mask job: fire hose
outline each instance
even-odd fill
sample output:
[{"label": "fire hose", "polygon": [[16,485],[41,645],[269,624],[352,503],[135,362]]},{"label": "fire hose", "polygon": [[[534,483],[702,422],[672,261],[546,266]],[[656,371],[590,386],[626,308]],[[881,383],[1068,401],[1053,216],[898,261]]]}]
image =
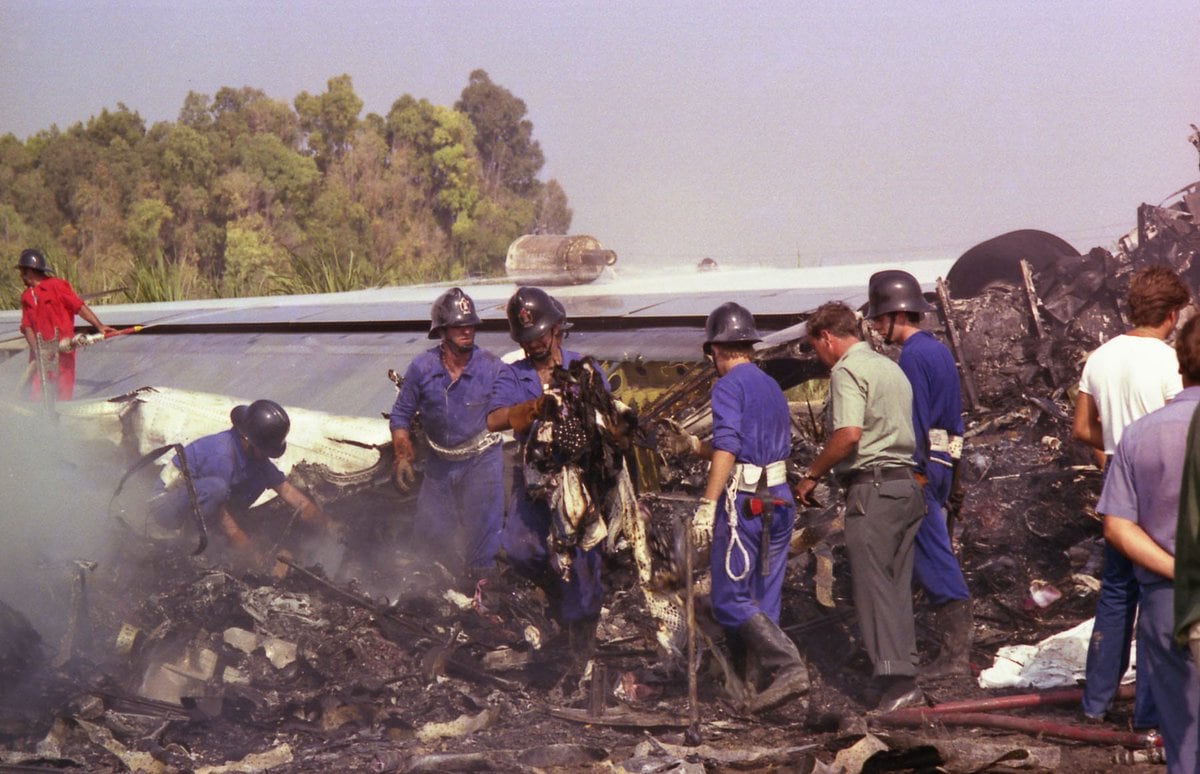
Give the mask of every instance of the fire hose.
[{"label": "fire hose", "polygon": [[[1082,699],[1082,689],[1063,689],[1038,693],[941,703],[932,707],[913,707],[882,714],[875,718],[879,723],[901,726],[920,726],[932,723],[996,728],[1098,744],[1110,744],[1133,748],[1162,747],[1162,738],[1155,731],[1131,732],[1089,727],[1041,719],[1007,716],[988,711],[994,710],[1077,703]],[[1118,695],[1124,698],[1132,698],[1132,687],[1123,687]]]}]

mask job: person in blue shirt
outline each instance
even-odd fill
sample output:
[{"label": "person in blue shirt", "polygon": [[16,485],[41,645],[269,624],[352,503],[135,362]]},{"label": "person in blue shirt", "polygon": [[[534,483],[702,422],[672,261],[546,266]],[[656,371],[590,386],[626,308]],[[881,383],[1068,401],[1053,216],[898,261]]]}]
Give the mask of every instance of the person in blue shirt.
[{"label": "person in blue shirt", "polygon": [[[484,576],[495,564],[503,516],[503,466],[500,436],[487,430],[487,413],[499,376],[507,368],[495,355],[474,345],[476,329],[480,322],[473,300],[458,287],[445,291],[432,305],[429,338],[441,341],[412,360],[390,414],[395,460],[394,482],[400,491],[409,492],[415,483],[414,450],[410,432],[414,417],[419,414],[430,449],[417,499],[418,535],[425,535],[423,547],[445,560],[457,553],[454,563],[464,567],[469,578]],[[443,539],[446,532],[457,533],[453,552]]]},{"label": "person in blue shirt", "polygon": [[719,375],[711,390],[712,436],[707,443],[688,433],[668,429],[674,451],[687,450],[710,461],[704,494],[693,518],[693,535],[698,549],[710,545],[711,607],[715,619],[725,630],[733,652],[744,652],[746,664],[757,663],[760,674],[746,686],[752,691],[746,706],[753,713],[776,708],[805,694],[810,689],[807,668],[794,642],[779,626],[782,588],[795,515],[794,499],[786,479],[786,461],[791,451],[791,426],[788,404],[777,382],[752,362],[754,343],[760,341],[751,312],[732,301],[717,307],[707,318],[704,351]]},{"label": "person in blue shirt", "polygon": [[1106,476],[1096,511],[1103,515],[1104,540],[1132,562],[1139,589],[1139,608],[1137,618],[1137,681],[1147,685],[1156,710],[1169,774],[1200,771],[1200,673],[1187,648],[1175,638],[1177,579],[1191,572],[1183,543],[1191,539],[1185,505],[1195,492],[1194,481],[1184,482],[1191,472],[1186,467],[1190,436],[1200,402],[1200,317],[1192,317],[1179,332],[1175,345],[1183,389],[1162,407],[1125,426]]},{"label": "person in blue shirt", "polygon": [[[271,459],[281,457],[286,450],[286,438],[290,430],[290,419],[284,409],[275,401],[260,399],[248,405],[238,405],[231,410],[231,429],[202,437],[185,446],[183,452],[201,516],[208,525],[215,517],[230,546],[257,565],[271,558],[260,554],[236,518],[248,510],[266,489],[274,489],[281,498],[295,510],[302,521],[333,529],[333,522],[306,494],[288,482]],[[151,514],[162,527],[178,528],[188,521],[192,510],[187,487],[178,475],[173,475],[170,482],[151,502]],[[183,465],[176,454],[170,472],[180,471]]]},{"label": "person in blue shirt", "polygon": [[919,326],[923,315],[935,309],[925,299],[915,276],[901,270],[887,270],[875,273],[869,280],[867,319],[886,343],[902,346],[898,364],[912,386],[912,419],[916,448],[913,458],[922,489],[926,510],[914,543],[913,577],[924,590],[934,608],[934,628],[942,635],[942,649],[933,661],[920,669],[920,676],[931,678],[970,674],[970,650],[973,632],[973,619],[970,594],[949,537],[946,510],[962,446],[963,429],[960,380],[955,361],[948,348]]},{"label": "person in blue shirt", "polygon": [[[511,493],[501,540],[504,555],[517,571],[539,584],[550,597],[553,613],[567,630],[572,651],[585,658],[592,651],[604,593],[601,577],[602,557],[599,547],[584,551],[578,547],[573,548],[568,577],[564,580],[553,565],[547,543],[552,517],[547,503],[530,498],[526,485],[524,466],[519,463],[513,466]],[[525,356],[500,373],[489,407],[487,426],[492,432],[511,428],[523,449],[555,366],[568,367],[583,356],[561,347],[564,332],[569,328],[564,307],[543,290],[536,287],[519,287],[506,305],[511,338],[522,347]]]}]

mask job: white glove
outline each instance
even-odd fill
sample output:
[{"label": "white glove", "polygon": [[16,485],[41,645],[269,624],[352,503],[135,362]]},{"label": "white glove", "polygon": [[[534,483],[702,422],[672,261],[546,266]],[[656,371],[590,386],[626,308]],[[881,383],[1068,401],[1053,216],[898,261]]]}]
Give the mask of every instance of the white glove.
[{"label": "white glove", "polygon": [[689,454],[695,454],[699,451],[701,444],[700,440],[697,436],[686,431],[674,420],[666,419],[658,435],[658,445],[662,451],[677,456],[683,456]]},{"label": "white glove", "polygon": [[702,549],[711,544],[716,512],[716,501],[706,498],[701,498],[698,506],[693,515],[692,526],[694,548]]}]

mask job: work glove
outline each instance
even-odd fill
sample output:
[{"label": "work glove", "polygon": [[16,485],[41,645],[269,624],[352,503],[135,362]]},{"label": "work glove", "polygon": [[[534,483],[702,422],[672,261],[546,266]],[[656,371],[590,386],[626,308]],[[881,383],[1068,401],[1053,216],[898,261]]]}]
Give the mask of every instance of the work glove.
[{"label": "work glove", "polygon": [[695,435],[686,431],[675,421],[671,419],[664,419],[658,435],[658,445],[661,451],[676,456],[694,455],[699,452],[701,445],[700,439]]},{"label": "work glove", "polygon": [[556,389],[551,389],[536,398],[509,407],[508,414],[508,419],[510,426],[515,433],[522,434],[528,431],[536,418],[542,415],[548,403],[556,408],[561,402],[561,395]]},{"label": "work glove", "polygon": [[693,543],[695,548],[699,550],[711,545],[716,514],[716,501],[706,498],[701,498],[698,506],[693,515],[692,522]]},{"label": "work glove", "polygon": [[396,488],[402,493],[406,493],[410,491],[415,481],[415,471],[413,465],[412,460],[408,458],[397,458],[395,462],[393,482]]}]

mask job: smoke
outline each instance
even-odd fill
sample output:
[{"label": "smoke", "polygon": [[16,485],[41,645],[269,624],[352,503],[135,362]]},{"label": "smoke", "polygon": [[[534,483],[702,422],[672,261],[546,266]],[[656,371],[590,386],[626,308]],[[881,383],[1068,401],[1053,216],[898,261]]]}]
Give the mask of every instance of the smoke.
[{"label": "smoke", "polygon": [[0,598],[24,614],[52,649],[68,624],[73,594],[80,572],[77,560],[102,565],[110,559],[119,530],[107,511],[107,504],[125,456],[112,441],[81,438],[71,419],[54,420],[38,409],[21,406],[7,406],[0,413],[0,532]]}]

